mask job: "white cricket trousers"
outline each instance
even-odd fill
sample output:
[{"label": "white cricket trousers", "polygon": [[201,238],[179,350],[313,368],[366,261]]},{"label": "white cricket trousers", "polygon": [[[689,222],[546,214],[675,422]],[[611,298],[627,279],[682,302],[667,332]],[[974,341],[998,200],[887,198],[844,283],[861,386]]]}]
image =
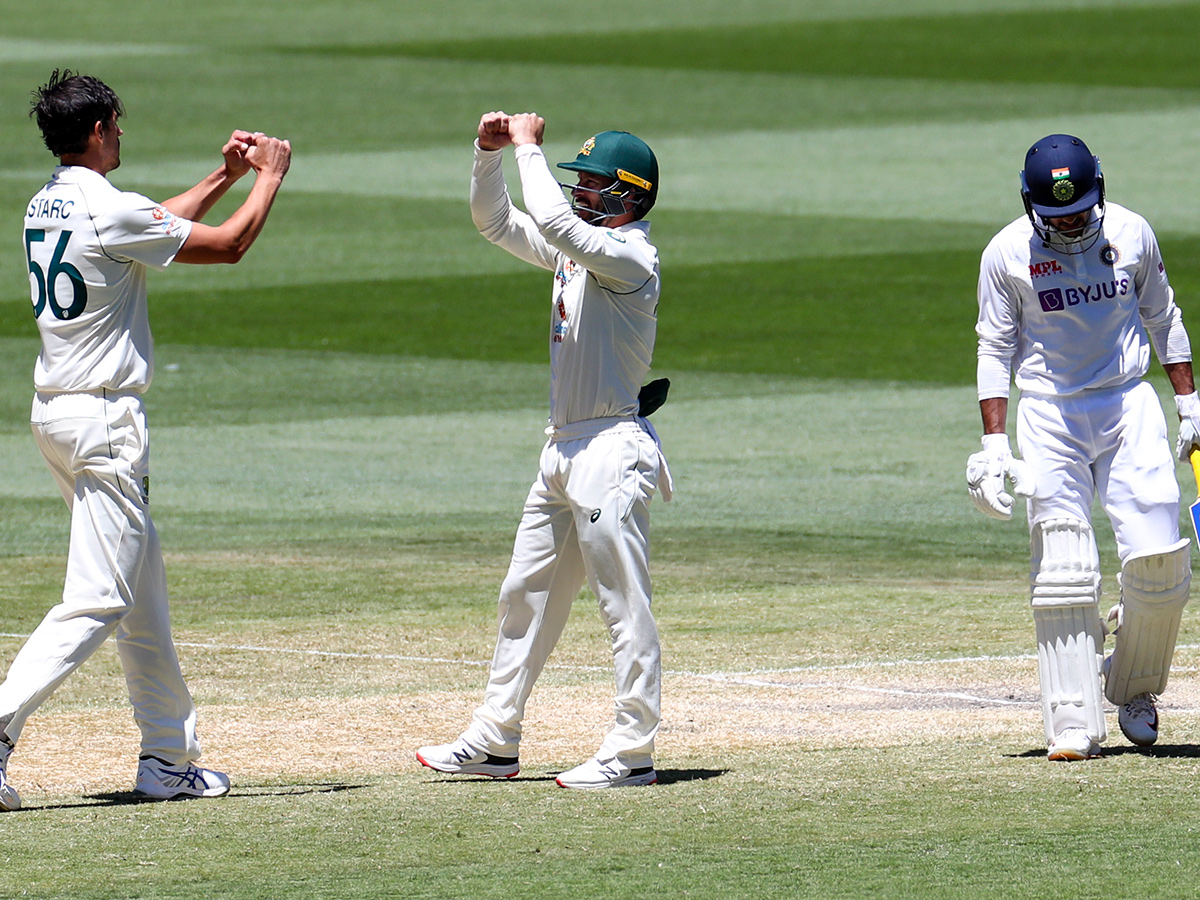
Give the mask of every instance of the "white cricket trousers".
[{"label": "white cricket trousers", "polygon": [[1061,398],[1024,394],[1018,403],[1017,434],[1020,453],[1035,475],[1036,493],[1028,501],[1030,528],[1046,519],[1071,518],[1090,523],[1093,503],[1097,494],[1114,530],[1121,564],[1133,553],[1167,547],[1179,541],[1179,488],[1162,408],[1152,384],[1139,380],[1111,390],[1097,390]]},{"label": "white cricket trousers", "polygon": [[26,720],[110,635],[114,635],[136,722],[141,732],[141,755],[155,755],[177,766],[200,757],[194,705],[184,681],[170,632],[166,579],[159,540],[148,510],[149,449],[146,419],[141,397],[133,392],[38,394],[34,401],[31,422],[34,437],[71,511],[70,543],[62,601],[50,610],[19,651],[0,689],[0,724],[10,740],[16,742]]},{"label": "white cricket trousers", "polygon": [[[651,612],[651,582],[649,572],[649,504],[666,469],[656,439],[632,417],[576,423],[554,434],[541,453],[539,474],[527,496],[510,563],[499,597],[499,632],[485,696],[465,736],[469,742],[499,756],[517,756],[526,701],[564,627],[586,577],[611,637],[616,686],[615,722],[595,756],[602,759],[616,758],[633,768],[649,765],[660,720],[661,657],[657,627]],[[669,497],[668,474],[664,479],[664,497]]]}]

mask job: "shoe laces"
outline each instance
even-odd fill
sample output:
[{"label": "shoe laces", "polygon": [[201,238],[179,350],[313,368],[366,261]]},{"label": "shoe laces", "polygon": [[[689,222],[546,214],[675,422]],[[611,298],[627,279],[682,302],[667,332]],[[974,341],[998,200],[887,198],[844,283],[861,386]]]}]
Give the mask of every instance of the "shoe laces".
[{"label": "shoe laces", "polygon": [[1157,698],[1153,693],[1148,692],[1137,695],[1125,704],[1126,711],[1129,716],[1138,717],[1153,718],[1156,714],[1156,709],[1155,702]]}]

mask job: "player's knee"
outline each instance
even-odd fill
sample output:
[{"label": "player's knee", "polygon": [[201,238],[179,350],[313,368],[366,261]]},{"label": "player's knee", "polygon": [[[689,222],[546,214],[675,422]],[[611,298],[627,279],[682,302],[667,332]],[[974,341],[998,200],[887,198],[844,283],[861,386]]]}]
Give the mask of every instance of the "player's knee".
[{"label": "player's knee", "polygon": [[1100,586],[1100,570],[1098,552],[1093,531],[1089,523],[1078,519],[1056,518],[1036,522],[1031,531],[1031,598],[1034,607],[1090,605],[1098,602]]}]

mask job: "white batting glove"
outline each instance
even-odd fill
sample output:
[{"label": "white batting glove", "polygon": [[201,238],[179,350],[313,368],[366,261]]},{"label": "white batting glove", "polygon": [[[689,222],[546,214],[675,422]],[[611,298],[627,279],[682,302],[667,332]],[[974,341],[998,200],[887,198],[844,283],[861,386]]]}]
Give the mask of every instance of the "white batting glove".
[{"label": "white batting glove", "polygon": [[1034,481],[1032,473],[1027,464],[1013,457],[1007,434],[984,434],[982,440],[983,450],[969,456],[966,472],[966,478],[971,499],[977,509],[989,516],[1004,520],[1011,520],[1014,497],[1005,491],[1005,478],[1012,482],[1014,494],[1029,498],[1034,492]]},{"label": "white batting glove", "polygon": [[1180,460],[1187,461],[1191,452],[1193,445],[1200,445],[1200,396],[1195,392],[1184,395],[1175,395],[1175,402],[1180,421],[1180,425],[1176,449],[1177,456]]}]

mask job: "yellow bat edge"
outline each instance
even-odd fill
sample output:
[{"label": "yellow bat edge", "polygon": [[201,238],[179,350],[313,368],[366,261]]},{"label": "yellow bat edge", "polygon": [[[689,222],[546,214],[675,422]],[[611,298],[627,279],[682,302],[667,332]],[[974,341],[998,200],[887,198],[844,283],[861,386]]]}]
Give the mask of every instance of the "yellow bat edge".
[{"label": "yellow bat edge", "polygon": [[1194,475],[1197,481],[1198,497],[1196,501],[1190,506],[1190,513],[1197,539],[1198,546],[1200,546],[1200,446],[1193,446],[1189,455],[1189,459],[1193,468]]}]

